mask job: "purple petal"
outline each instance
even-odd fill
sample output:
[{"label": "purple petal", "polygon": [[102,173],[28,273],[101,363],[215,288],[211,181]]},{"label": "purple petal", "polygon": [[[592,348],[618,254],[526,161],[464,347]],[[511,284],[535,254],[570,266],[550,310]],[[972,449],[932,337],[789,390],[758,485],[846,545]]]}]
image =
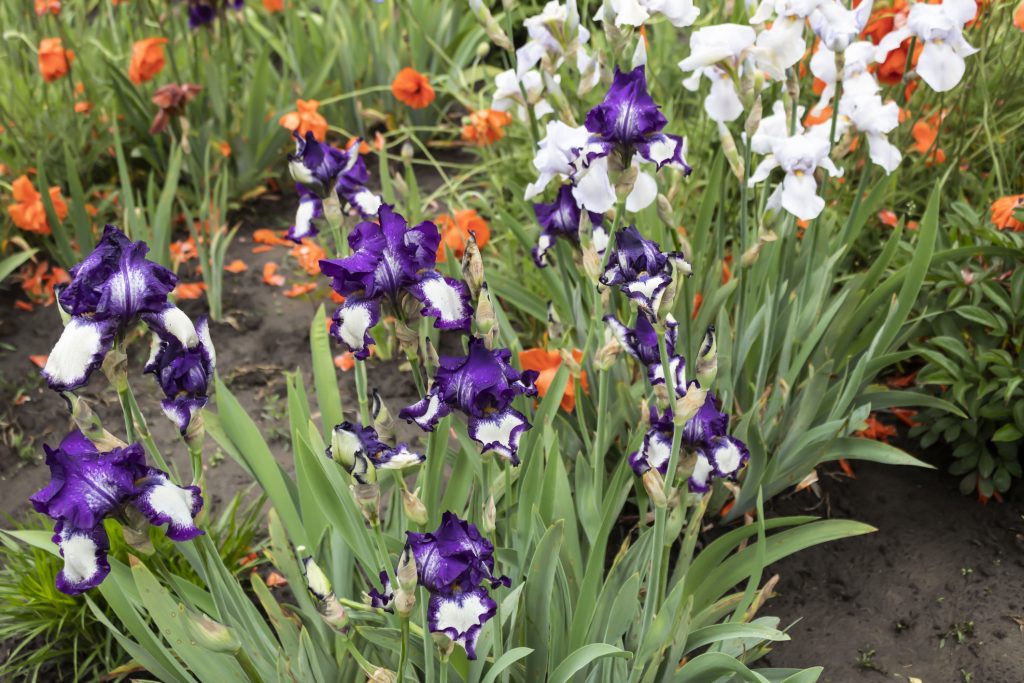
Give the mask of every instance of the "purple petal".
[{"label": "purple petal", "polygon": [[155,526],[168,524],[166,536],[175,541],[187,541],[205,533],[195,525],[194,519],[202,507],[204,499],[198,486],[180,487],[172,483],[166,474],[153,468],[148,468],[146,474],[138,481],[140,490],[133,499],[134,506]]},{"label": "purple petal", "polygon": [[637,146],[637,150],[643,158],[656,164],[658,170],[667,165],[683,170],[685,175],[689,175],[692,171],[685,158],[686,148],[686,139],[678,136],[660,133],[651,136]]},{"label": "purple petal", "polygon": [[440,420],[451,412],[452,407],[442,399],[436,386],[420,401],[401,410],[399,414],[399,418],[414,422],[424,431],[433,431]]},{"label": "purple petal", "polygon": [[54,528],[53,542],[59,546],[61,555],[64,559],[64,565],[56,578],[56,588],[67,595],[78,595],[99,585],[110,572],[110,567],[107,556],[109,549],[109,540],[102,523],[88,529],[79,529],[59,521]]},{"label": "purple petal", "polygon": [[595,107],[588,113],[585,123],[587,130],[617,144],[630,145],[643,142],[646,137],[658,132],[667,125],[667,120],[649,94],[647,88],[644,66],[640,66],[629,72],[622,72],[616,68],[611,86],[603,102]]}]

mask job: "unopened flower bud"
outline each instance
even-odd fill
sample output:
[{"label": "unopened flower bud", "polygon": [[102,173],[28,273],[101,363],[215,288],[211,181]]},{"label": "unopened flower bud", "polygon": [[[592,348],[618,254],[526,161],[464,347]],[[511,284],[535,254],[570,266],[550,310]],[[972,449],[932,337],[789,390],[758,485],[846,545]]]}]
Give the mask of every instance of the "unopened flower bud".
[{"label": "unopened flower bud", "polygon": [[582,246],[582,256],[583,268],[589,279],[596,285],[599,281],[602,274],[602,259],[592,243]]},{"label": "unopened flower bud", "polygon": [[122,344],[114,344],[110,351],[105,357],[101,365],[102,371],[114,389],[119,393],[124,391],[128,388],[127,371],[127,356],[123,348]]},{"label": "unopened flower bud", "polygon": [[549,339],[561,339],[564,333],[564,328],[553,304],[554,303],[549,301],[547,307],[547,331]]},{"label": "unopened flower bud", "polygon": [[763,107],[761,98],[757,97],[750,108],[750,112],[745,120],[744,131],[750,140],[758,129],[763,115]]},{"label": "unopened flower bud", "polygon": [[450,656],[454,649],[454,641],[443,632],[431,632],[431,635],[438,649],[442,659],[445,660]]},{"label": "unopened flower bud", "polygon": [[205,424],[202,411],[194,411],[186,428],[184,439],[191,449],[201,449],[205,438]]},{"label": "unopened flower bud", "polygon": [[630,165],[621,172],[615,185],[616,194],[621,197],[629,195],[632,191],[639,174],[638,166]]},{"label": "unopened flower bud", "polygon": [[361,442],[349,423],[343,423],[335,426],[332,431],[330,444],[326,456],[335,461],[345,469],[351,471],[356,463],[356,457],[363,449]]},{"label": "unopened flower bud", "polygon": [[232,629],[202,613],[189,610],[186,614],[185,622],[188,633],[198,646],[214,652],[229,653],[237,652],[242,646],[233,633]]},{"label": "unopened flower bud", "polygon": [[490,292],[486,283],[482,283],[478,298],[474,319],[478,334],[484,341],[486,348],[493,349],[493,345],[497,334],[498,328],[497,321]]},{"label": "unopened flower bud", "polygon": [[723,153],[734,175],[742,182],[744,175],[744,163],[740,156],[734,139],[731,133],[724,123],[720,122],[717,123]]},{"label": "unopened flower bud", "polygon": [[718,367],[717,352],[717,339],[714,325],[709,325],[696,359],[695,378],[700,386],[710,388],[717,376]]},{"label": "unopened flower bud", "polygon": [[[331,584],[326,575],[314,560],[311,555],[307,555],[301,558],[303,572],[309,592],[319,601],[324,599],[333,592]],[[296,546],[296,551],[301,557],[308,549],[304,546]]]},{"label": "unopened flower bud", "polygon": [[377,431],[379,439],[385,443],[392,443],[395,439],[395,423],[392,415],[380,395],[377,389],[373,389],[371,405],[371,414],[373,421],[373,427]]},{"label": "unopened flower bud", "polygon": [[496,504],[493,496],[489,496],[485,504],[483,513],[481,526],[485,533],[489,535],[495,531],[496,527]]},{"label": "unopened flower bud", "polygon": [[703,406],[708,392],[707,388],[695,382],[691,382],[687,388],[684,396],[676,400],[674,408],[674,417],[673,421],[676,426],[682,427],[691,419],[695,416],[699,409]]},{"label": "unopened flower bud", "polygon": [[594,363],[597,370],[605,370],[611,367],[614,363],[618,355],[622,352],[623,348],[621,344],[618,340],[607,328],[605,331],[605,342],[603,346],[599,348],[594,357]]},{"label": "unopened flower bud", "polygon": [[675,229],[675,219],[671,204],[668,198],[664,194],[658,193],[656,200],[656,206],[658,217],[669,230]]},{"label": "unopened flower bud", "polygon": [[645,397],[641,399],[639,408],[640,412],[640,422],[639,424],[641,431],[647,431],[650,424],[650,415],[648,399]]},{"label": "unopened flower bud", "polygon": [[461,265],[463,278],[467,285],[473,297],[477,297],[484,283],[484,266],[475,233],[471,232],[465,242],[464,254]]},{"label": "unopened flower bud", "polygon": [[403,505],[407,518],[412,522],[421,526],[426,524],[429,518],[428,513],[422,501],[418,496],[419,489],[413,492],[403,489],[402,494]]},{"label": "unopened flower bud", "polygon": [[429,371],[435,369],[439,366],[439,355],[432,341],[428,338],[425,339],[425,363]]},{"label": "unopened flower bud", "polygon": [[376,483],[370,483],[368,484],[354,484],[350,485],[350,489],[356,502],[364,517],[371,525],[375,525],[379,523],[380,489]]},{"label": "unopened flower bud", "polygon": [[407,357],[411,359],[418,357],[418,351],[419,337],[417,331],[411,328],[400,320],[395,320],[395,334],[400,347]]},{"label": "unopened flower bud", "polygon": [[568,369],[571,376],[578,376],[582,370],[581,364],[572,350],[563,348],[559,350],[559,353],[561,361]]},{"label": "unopened flower bud", "polygon": [[665,485],[664,479],[657,469],[652,468],[643,474],[642,481],[647,492],[654,506],[658,508],[665,508],[667,505],[667,500],[664,489]]},{"label": "unopened flower bud", "polygon": [[403,143],[400,149],[400,157],[403,161],[408,163],[412,161],[414,157],[414,149],[411,143],[407,141]]},{"label": "unopened flower bud", "polygon": [[481,41],[477,46],[475,53],[478,60],[483,60],[488,54],[490,50],[490,43],[486,41]]},{"label": "unopened flower bud", "polygon": [[76,426],[96,447],[101,453],[118,448],[125,448],[127,444],[103,428],[99,419],[95,414],[86,400],[71,392],[63,392],[62,395],[67,402],[71,411],[72,418]]},{"label": "unopened flower bud", "polygon": [[502,29],[491,13],[488,7],[480,0],[469,0],[470,9],[474,16],[484,29],[486,34],[494,44],[510,52],[514,50],[514,46]]},{"label": "unopened flower bud", "polygon": [[397,679],[396,673],[386,668],[378,667],[367,679],[368,683],[396,683]]}]

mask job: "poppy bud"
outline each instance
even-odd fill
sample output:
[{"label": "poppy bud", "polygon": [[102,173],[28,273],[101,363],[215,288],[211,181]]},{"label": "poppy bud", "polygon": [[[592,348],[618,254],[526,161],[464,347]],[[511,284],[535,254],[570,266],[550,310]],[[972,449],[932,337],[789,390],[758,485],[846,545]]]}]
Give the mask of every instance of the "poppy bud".
[{"label": "poppy bud", "polygon": [[476,52],[476,56],[478,60],[483,60],[488,54],[490,50],[490,43],[486,41],[482,41],[477,45]]},{"label": "poppy bud", "polygon": [[407,197],[409,194],[409,188],[403,176],[397,172],[392,175],[392,182],[396,194],[400,197]]},{"label": "poppy bud", "polygon": [[695,376],[696,381],[703,387],[710,387],[716,378],[718,369],[717,356],[717,339],[714,325],[709,325],[696,359]]},{"label": "poppy bud", "polygon": [[214,652],[233,653],[240,649],[241,645],[229,627],[212,619],[205,614],[189,610],[186,614],[185,624],[190,637],[201,647]]},{"label": "poppy bud", "polygon": [[426,509],[422,501],[418,496],[418,489],[413,492],[402,489],[403,506],[408,519],[412,522],[420,526],[425,525],[429,517]]},{"label": "poppy bud", "polygon": [[400,158],[405,162],[410,162],[414,157],[414,150],[412,145],[407,141],[400,147]]}]

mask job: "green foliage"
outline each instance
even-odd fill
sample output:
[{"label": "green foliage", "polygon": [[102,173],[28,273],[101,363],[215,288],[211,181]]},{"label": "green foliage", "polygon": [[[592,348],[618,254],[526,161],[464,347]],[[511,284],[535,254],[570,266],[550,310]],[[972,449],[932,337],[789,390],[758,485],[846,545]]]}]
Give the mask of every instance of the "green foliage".
[{"label": "green foliage", "polygon": [[932,274],[925,314],[928,335],[911,346],[924,362],[916,381],[963,408],[960,416],[930,409],[921,413],[911,435],[919,438],[924,448],[941,441],[949,446],[954,459],[949,471],[961,477],[960,491],[991,497],[994,492],[1005,493],[1022,474],[1021,453],[1024,440],[1024,317],[1024,238],[1019,234],[999,232],[984,226],[978,214],[966,204],[956,203],[951,214],[949,238],[954,244],[991,244],[998,249],[985,258],[967,258],[946,265]]}]

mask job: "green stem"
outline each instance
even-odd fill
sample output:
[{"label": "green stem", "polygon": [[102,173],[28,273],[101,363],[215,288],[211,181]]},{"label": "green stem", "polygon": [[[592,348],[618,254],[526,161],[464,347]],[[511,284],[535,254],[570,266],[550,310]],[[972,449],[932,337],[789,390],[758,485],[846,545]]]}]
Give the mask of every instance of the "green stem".
[{"label": "green stem", "polygon": [[233,654],[236,660],[252,683],[262,683],[263,679],[256,668],[254,663],[247,653],[242,649],[240,649]]},{"label": "green stem", "polygon": [[401,641],[399,666],[397,674],[398,678],[396,683],[404,683],[405,677],[405,672],[407,663],[409,634],[409,617],[404,615],[401,619]]},{"label": "green stem", "polygon": [[358,401],[360,421],[363,426],[370,425],[369,410],[369,405],[367,393],[367,373],[364,360],[357,359],[355,365],[355,381]]},{"label": "green stem", "polygon": [[130,443],[137,441],[135,426],[131,408],[130,390],[127,386],[123,389],[117,391],[124,419],[127,441]]}]

